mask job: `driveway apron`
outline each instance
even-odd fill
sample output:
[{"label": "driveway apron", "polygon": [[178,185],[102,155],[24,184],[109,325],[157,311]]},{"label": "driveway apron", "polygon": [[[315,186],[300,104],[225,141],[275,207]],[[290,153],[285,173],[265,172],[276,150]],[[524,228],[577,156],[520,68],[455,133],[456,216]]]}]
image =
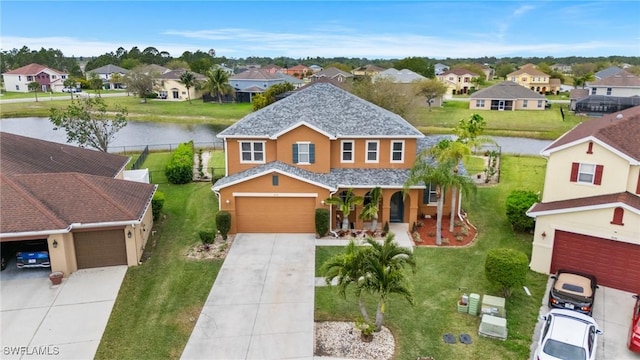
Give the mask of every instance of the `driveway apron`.
[{"label": "driveway apron", "polygon": [[235,239],[215,282],[182,355],[183,359],[313,359],[314,319],[314,289],[315,243],[313,234],[238,234]]}]

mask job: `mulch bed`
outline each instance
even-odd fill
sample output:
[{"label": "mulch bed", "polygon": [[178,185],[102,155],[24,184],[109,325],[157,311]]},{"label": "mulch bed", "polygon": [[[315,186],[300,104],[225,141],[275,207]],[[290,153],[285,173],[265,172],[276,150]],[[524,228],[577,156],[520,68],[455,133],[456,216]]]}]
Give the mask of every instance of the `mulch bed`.
[{"label": "mulch bed", "polygon": [[[449,232],[450,216],[443,216],[441,227],[442,241],[441,247],[454,247],[465,246],[471,244],[477,235],[477,229],[466,221],[455,220],[454,232]],[[436,246],[436,221],[435,217],[430,219],[422,219],[417,221],[417,231],[420,236],[421,242],[417,241],[415,234],[413,238],[416,246]]]}]

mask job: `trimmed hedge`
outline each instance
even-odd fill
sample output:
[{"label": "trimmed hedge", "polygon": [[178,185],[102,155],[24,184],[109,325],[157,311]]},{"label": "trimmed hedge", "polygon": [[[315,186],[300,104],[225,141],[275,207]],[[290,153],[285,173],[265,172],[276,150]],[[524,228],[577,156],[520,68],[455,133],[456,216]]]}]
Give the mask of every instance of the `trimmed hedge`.
[{"label": "trimmed hedge", "polygon": [[224,240],[227,240],[227,236],[231,226],[231,214],[227,211],[219,211],[216,215],[216,227],[221,234]]},{"label": "trimmed hedge", "polygon": [[214,242],[215,236],[215,232],[211,230],[201,230],[203,231],[199,231],[199,237],[203,245],[204,244],[211,244]]},{"label": "trimmed hedge", "polygon": [[524,285],[528,268],[528,258],[526,254],[520,251],[508,248],[496,248],[488,251],[485,264],[485,274],[488,280],[492,283],[500,286],[503,297],[510,297],[514,287]]},{"label": "trimmed hedge", "polygon": [[509,221],[515,231],[526,232],[534,230],[535,224],[534,219],[526,215],[526,211],[535,203],[539,201],[539,198],[537,194],[531,191],[525,190],[514,190],[506,197],[506,214]]},{"label": "trimmed hedge", "polygon": [[158,219],[159,217],[165,201],[165,197],[164,193],[160,191],[156,191],[152,199],[152,216],[154,221]]},{"label": "trimmed hedge", "polygon": [[329,210],[324,208],[317,208],[315,211],[315,229],[317,234],[321,237],[326,236],[329,230]]},{"label": "trimmed hedge", "polygon": [[184,184],[192,182],[193,178],[194,156],[194,145],[192,141],[186,143],[180,144],[172,154],[171,158],[165,170],[165,174],[169,182],[173,184]]}]

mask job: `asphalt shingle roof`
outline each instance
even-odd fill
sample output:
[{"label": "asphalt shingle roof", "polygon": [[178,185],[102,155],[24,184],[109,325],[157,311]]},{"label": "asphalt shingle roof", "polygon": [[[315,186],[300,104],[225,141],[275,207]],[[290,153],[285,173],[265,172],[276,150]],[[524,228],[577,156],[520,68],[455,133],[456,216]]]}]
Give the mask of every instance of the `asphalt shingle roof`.
[{"label": "asphalt shingle roof", "polygon": [[100,74],[123,73],[124,74],[128,73],[129,70],[123,68],[115,65],[110,64],[88,71],[89,73],[94,72]]},{"label": "asphalt shingle roof", "polygon": [[554,212],[564,210],[573,209],[587,207],[599,205],[610,204],[613,206],[613,204],[622,203],[640,211],[640,197],[627,192],[620,192],[622,193],[607,194],[588,197],[570,199],[544,203],[537,203],[527,212],[536,215],[545,212]]},{"label": "asphalt shingle roof", "polygon": [[469,98],[476,99],[536,99],[540,100],[545,98],[544,96],[538,93],[511,81],[505,81],[500,83],[473,93]]},{"label": "asphalt shingle roof", "polygon": [[388,77],[391,78],[393,82],[398,83],[410,83],[417,80],[422,80],[426,79],[426,77],[407,69],[398,70],[394,68],[390,68],[379,73],[372,78],[377,79],[384,77]]},{"label": "asphalt shingle roof", "polygon": [[246,116],[220,133],[218,137],[272,137],[300,123],[305,122],[336,138],[353,136],[360,137],[366,136],[375,137],[405,137],[420,138],[425,136],[400,116],[360,98],[329,83],[320,82],[304,88],[285,98]]}]

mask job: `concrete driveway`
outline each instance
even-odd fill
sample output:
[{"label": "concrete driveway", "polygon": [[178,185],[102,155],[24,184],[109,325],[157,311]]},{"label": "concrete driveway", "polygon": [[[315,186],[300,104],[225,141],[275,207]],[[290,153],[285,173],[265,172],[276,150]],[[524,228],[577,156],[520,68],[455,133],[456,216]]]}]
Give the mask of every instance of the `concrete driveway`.
[{"label": "concrete driveway", "polygon": [[126,271],[126,266],[108,267],[80,270],[74,273],[60,285],[52,286],[47,276],[49,269],[42,270],[20,269],[21,274],[14,276],[3,274],[0,278],[0,327],[1,331],[0,344],[2,350],[1,359],[92,359],[95,355]]},{"label": "concrete driveway", "polygon": [[[596,354],[596,358],[600,360],[640,360],[640,355],[627,350],[626,343],[631,323],[631,318],[633,307],[635,300],[632,293],[602,286],[596,291],[596,297],[594,301],[593,317],[604,334],[598,337],[598,346]],[[550,278],[547,284],[547,288],[540,311],[540,315],[546,314],[549,310],[547,305],[549,292],[553,280]],[[540,320],[536,326],[533,338],[533,343],[531,348],[532,354],[531,359],[538,343],[542,322]]]},{"label": "concrete driveway", "polygon": [[182,355],[182,359],[313,359],[314,323],[314,289],[315,243],[314,234],[238,234],[215,282]]}]

